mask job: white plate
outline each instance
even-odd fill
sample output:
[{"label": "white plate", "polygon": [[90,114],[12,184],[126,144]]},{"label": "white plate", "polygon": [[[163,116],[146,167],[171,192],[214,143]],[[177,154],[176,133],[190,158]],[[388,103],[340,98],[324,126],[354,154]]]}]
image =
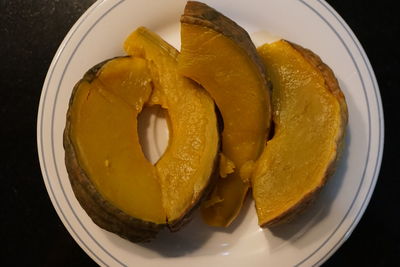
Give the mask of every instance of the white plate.
[{"label": "white plate", "polygon": [[314,0],[304,1],[296,0],[204,1],[241,24],[250,34],[257,45],[274,36],[280,36],[314,50],[335,72],[346,97],[349,109],[349,124],[344,153],[336,174],[329,182],[316,203],[294,222],[271,231],[258,228],[253,205],[250,201],[246,204],[241,216],[231,227],[225,230],[212,229],[202,224],[200,219],[196,218],[185,228],[177,233],[162,232],[154,242],[143,245],[133,244],[97,227],[79,205],[71,189],[64,163],[62,136],[68,103],[72,88],[86,70],[102,60],[123,54],[122,44],[126,36],[138,26],[143,25],[157,32],[169,42],[179,48],[179,19],[185,4],[184,0],[108,0],[96,2],[74,25],[59,48],[49,69],[43,88],[38,115],[37,135],[39,156],[44,180],[53,205],[65,226],[79,245],[100,265],[171,266],[217,266],[224,264],[231,266],[268,266],[319,265],[332,255],[349,236],[361,217],[371,197],[379,172],[383,147],[383,116],[378,86],[366,54],[350,29],[343,20],[326,2]]}]

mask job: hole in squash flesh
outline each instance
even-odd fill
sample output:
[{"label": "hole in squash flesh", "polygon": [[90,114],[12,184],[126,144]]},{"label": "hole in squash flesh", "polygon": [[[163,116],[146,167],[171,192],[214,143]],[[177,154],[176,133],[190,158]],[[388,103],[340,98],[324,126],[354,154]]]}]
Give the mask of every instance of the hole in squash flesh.
[{"label": "hole in squash flesh", "polygon": [[155,105],[151,106],[145,106],[142,111],[138,116],[138,128],[139,142],[141,146],[143,152],[146,158],[154,165],[155,165],[165,152],[168,146],[169,141],[168,112],[167,110],[162,108],[160,105]]},{"label": "hole in squash flesh", "polygon": [[[83,207],[96,224],[105,229],[116,233],[131,240],[145,240],[149,237],[142,232],[153,234],[166,224],[171,228],[177,229],[200,200],[210,189],[218,161],[219,136],[214,102],[200,86],[177,74],[177,51],[158,36],[143,28],[139,28],[127,40],[127,57],[114,58],[97,65],[87,72],[75,87],[71,97],[64,137],[64,145],[66,153],[66,165],[75,194]],[[141,134],[147,131],[164,136],[164,142],[154,142]],[[147,152],[152,149],[157,151],[156,155]],[[136,54],[141,48],[146,53]],[[144,143],[154,143],[154,148]],[[148,122],[154,117],[154,125]],[[133,45],[129,42],[134,39]]]}]

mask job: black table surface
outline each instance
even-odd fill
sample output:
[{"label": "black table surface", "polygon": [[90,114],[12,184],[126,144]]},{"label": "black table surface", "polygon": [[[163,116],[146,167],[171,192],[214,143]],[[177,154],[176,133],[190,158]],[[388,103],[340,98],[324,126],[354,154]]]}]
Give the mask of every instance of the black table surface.
[{"label": "black table surface", "polygon": [[[95,1],[93,0],[0,0],[0,141],[0,175],[1,179],[0,192],[0,242],[2,242],[0,265],[26,266],[90,266],[95,264],[71,237],[58,217],[51,203],[42,178],[38,159],[36,141],[36,118],[41,90],[47,70],[58,47],[69,29],[84,11]],[[369,57],[379,83],[385,114],[385,149],[381,170],[375,191],[366,212],[351,236],[343,245],[323,266],[400,266],[396,256],[400,255],[400,243],[399,224],[397,220],[399,188],[399,174],[395,170],[396,162],[400,162],[399,153],[399,132],[396,126],[399,121],[394,106],[399,97],[399,89],[396,85],[400,68],[398,41],[400,21],[394,1],[330,0],[328,1],[346,21],[359,39]]]}]

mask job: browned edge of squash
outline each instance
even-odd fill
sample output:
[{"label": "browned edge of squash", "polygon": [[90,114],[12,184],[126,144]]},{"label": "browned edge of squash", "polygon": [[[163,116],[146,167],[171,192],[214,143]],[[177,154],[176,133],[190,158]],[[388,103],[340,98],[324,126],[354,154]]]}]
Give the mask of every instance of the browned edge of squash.
[{"label": "browned edge of squash", "polygon": [[72,103],[73,103],[77,91],[81,82],[86,81],[90,83],[96,78],[103,65],[114,58],[104,61],[91,68],[75,86],[71,95],[63,138],[63,143],[65,151],[65,162],[72,188],[77,199],[94,223],[106,230],[117,234],[120,236],[133,242],[146,242],[154,239],[156,235],[165,225],[159,225],[152,222],[144,221],[129,215],[117,208],[108,201],[99,193],[86,173],[79,164],[77,157],[76,150],[71,140],[70,136],[71,124],[70,120]]},{"label": "browned edge of squash", "polygon": [[260,227],[266,227],[275,226],[289,222],[307,209],[315,200],[330,176],[335,172],[337,163],[342,153],[345,131],[348,120],[348,110],[344,95],[340,88],[338,81],[330,67],[323,62],[319,56],[310,50],[299,45],[286,40],[283,40],[291,45],[294,49],[302,55],[305,59],[308,62],[321,73],[325,81],[326,88],[335,96],[339,103],[341,114],[341,122],[340,129],[336,138],[336,155],[328,165],[323,179],[320,185],[303,197],[297,204],[278,216],[264,224]]}]

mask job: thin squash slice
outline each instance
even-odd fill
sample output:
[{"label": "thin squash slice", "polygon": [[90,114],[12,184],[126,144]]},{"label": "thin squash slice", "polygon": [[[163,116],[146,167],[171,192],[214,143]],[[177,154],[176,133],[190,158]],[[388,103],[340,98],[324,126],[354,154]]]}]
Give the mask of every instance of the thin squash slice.
[{"label": "thin squash slice", "polygon": [[203,218],[207,224],[214,226],[229,226],[239,213],[250,184],[250,177],[252,164],[259,156],[265,144],[270,125],[270,106],[269,91],[265,77],[265,72],[263,64],[247,32],[237,24],[214,9],[202,3],[189,1],[181,18],[181,53],[179,57],[179,70],[181,74],[194,80],[204,87],[215,101],[221,113],[223,121],[221,167],[221,175],[210,197],[202,207]]},{"label": "thin squash slice", "polygon": [[260,226],[271,226],[288,221],[310,204],[325,183],[328,177],[333,173],[344,137],[348,114],[345,99],[332,70],[314,53],[295,44],[282,40],[271,44],[267,44],[259,48],[258,51],[264,62],[273,87],[272,93],[273,121],[275,125],[274,137],[268,141],[263,153],[256,163],[252,179],[253,183],[253,194]]}]

